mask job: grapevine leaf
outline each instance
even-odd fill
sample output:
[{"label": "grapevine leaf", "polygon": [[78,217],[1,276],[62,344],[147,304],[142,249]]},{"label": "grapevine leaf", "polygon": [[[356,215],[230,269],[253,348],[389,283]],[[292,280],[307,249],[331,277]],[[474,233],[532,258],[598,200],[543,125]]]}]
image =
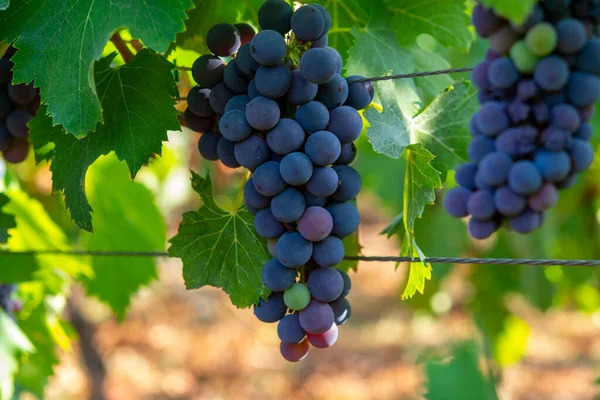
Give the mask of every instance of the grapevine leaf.
[{"label": "grapevine leaf", "polygon": [[63,191],[67,207],[77,225],[85,230],[92,231],[91,208],[87,199],[84,186],[86,173],[90,165],[100,156],[114,151],[120,160],[126,161],[132,176],[136,175],[139,170],[150,158],[153,154],[161,154],[162,141],[167,141],[167,130],[180,130],[177,115],[177,110],[172,106],[176,88],[170,72],[173,65],[151,50],[142,50],[128,64],[115,68],[110,68],[110,62],[115,58],[113,54],[96,63],[97,92],[102,100],[102,105],[106,113],[105,125],[100,125],[84,139],[78,140],[68,133],[60,126],[53,126],[50,118],[45,115],[46,109],[42,106],[35,119],[30,124],[30,132],[38,160],[52,158],[53,189]]},{"label": "grapevine leaf", "polygon": [[422,260],[420,262],[416,261],[409,264],[409,273],[407,283],[402,294],[402,299],[404,300],[412,298],[417,292],[424,294],[426,281],[431,280],[432,274],[432,268],[430,264],[424,261],[425,257],[415,240],[413,234],[407,232],[402,243],[401,254],[402,255]]},{"label": "grapevine leaf", "polygon": [[6,10],[9,6],[9,0],[0,0],[0,10]]},{"label": "grapevine leaf", "polygon": [[426,383],[426,389],[427,393],[424,397],[429,400],[446,400],[451,399],[474,400],[498,400],[494,382],[491,377],[486,379],[480,369],[480,362],[476,344],[472,343],[463,343],[455,347],[452,352],[453,357],[450,362],[444,362],[440,359],[436,359],[427,363],[425,370],[427,378]]},{"label": "grapevine leaf", "polygon": [[7,399],[12,398],[12,390],[14,386],[13,380],[14,376],[18,369],[20,359],[22,355],[30,353],[34,350],[32,345],[29,340],[7,313],[0,309],[0,331],[3,335],[0,335],[0,360],[3,360],[0,364],[0,397],[2,399]]},{"label": "grapevine leaf", "polygon": [[[36,0],[14,0],[8,11],[0,12],[0,41],[14,42],[19,51],[12,59],[15,63],[13,80],[18,83],[35,81],[36,86],[40,87],[42,101],[48,105],[47,113],[54,119],[54,123],[65,126],[65,131],[82,138],[95,129],[98,123],[102,121],[101,92],[94,87],[93,63],[101,54],[108,39],[113,31],[124,26],[128,26],[133,36],[142,38],[146,45],[159,51],[164,51],[175,37],[176,33],[184,29],[185,9],[192,8],[192,0],[169,0],[155,1],[115,0],[111,1],[77,0],[54,1]],[[137,84],[134,90],[146,90],[152,83]],[[111,112],[103,103],[105,118],[111,118]],[[97,81],[103,77],[95,75]]]},{"label": "grapevine leaf", "polygon": [[454,48],[463,52],[468,52],[474,39],[473,33],[468,29],[470,22],[466,10],[467,3],[463,0],[433,0],[429,1],[397,0],[391,8],[395,13],[395,19],[396,33],[402,44],[413,44],[418,34],[429,34],[436,38],[443,45]]},{"label": "grapevine leaf", "polygon": [[[140,183],[132,182],[128,177],[126,164],[118,162],[115,156],[108,156],[99,158],[90,168],[86,180],[86,192],[95,212],[95,234],[83,233],[83,242],[86,249],[94,251],[164,251],[166,231],[162,217],[154,202],[153,194]],[[85,279],[88,294],[93,295],[109,305],[119,317],[123,318],[132,296],[142,287],[158,277],[154,259],[141,257],[97,257],[92,259],[93,276]]]},{"label": "grapevine leaf", "polygon": [[[455,81],[450,74],[442,74],[444,75],[423,77],[415,79],[415,84],[425,104],[429,104],[439,93],[452,85]],[[415,60],[415,71],[432,71],[443,70],[451,68],[451,63],[438,53],[424,49],[416,45],[410,48],[410,52],[413,56]]]},{"label": "grapevine leaf", "polygon": [[404,227],[404,214],[400,213],[389,223],[387,227],[380,232],[380,235],[386,235],[388,239],[395,235],[400,234]]},{"label": "grapevine leaf", "polygon": [[414,56],[400,47],[393,31],[388,29],[374,28],[368,26],[361,30],[354,28],[350,30],[355,39],[354,45],[349,51],[349,58],[346,64],[346,69],[349,75],[361,75],[369,77],[376,77],[386,75],[391,72],[395,74],[409,73],[413,72],[415,67]]},{"label": "grapevine leaf", "polygon": [[182,258],[184,279],[188,289],[195,289],[208,285],[221,288],[230,295],[232,303],[240,308],[245,308],[257,303],[261,297],[265,298],[269,293],[262,283],[261,274],[262,268],[269,258],[266,245],[255,232],[252,215],[243,208],[239,208],[230,213],[223,210],[216,204],[212,192],[212,184],[209,176],[203,178],[192,172],[192,186],[202,199],[203,205],[198,211],[185,213],[177,235],[171,239],[170,256]]},{"label": "grapevine leaf", "polygon": [[525,21],[525,20],[532,11],[537,1],[535,0],[483,0],[480,2],[486,6],[491,7],[499,14],[514,21],[519,24]]},{"label": "grapevine leaf", "polygon": [[4,243],[8,240],[9,234],[8,230],[15,227],[16,225],[14,216],[7,214],[3,212],[3,207],[9,202],[9,198],[5,194],[0,194],[0,243]]},{"label": "grapevine leaf", "polygon": [[[353,234],[345,238],[344,238],[343,242],[345,251],[345,256],[351,256],[353,257],[361,255],[362,246],[360,245],[358,231]],[[337,268],[347,272],[351,270],[357,272],[358,268],[358,260],[345,260],[337,266]]]},{"label": "grapevine leaf", "polygon": [[423,143],[428,150],[436,156],[431,165],[444,175],[448,169],[452,169],[467,160],[466,149],[471,138],[468,128],[469,121],[478,107],[475,91],[469,89],[468,83],[460,82],[441,93],[434,100],[424,111],[412,120],[411,125],[413,136],[419,143]]}]

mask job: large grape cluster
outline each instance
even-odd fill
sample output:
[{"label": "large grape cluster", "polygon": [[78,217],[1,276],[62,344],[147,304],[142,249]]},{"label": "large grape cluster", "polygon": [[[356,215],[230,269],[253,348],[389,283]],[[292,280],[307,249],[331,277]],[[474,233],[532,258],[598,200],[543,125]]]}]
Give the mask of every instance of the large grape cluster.
[{"label": "large grape cluster", "polygon": [[28,85],[24,84],[12,85],[12,70],[13,64],[9,59],[14,55],[15,49],[10,47],[2,58],[0,58],[0,150],[7,162],[14,163],[19,163],[25,160],[29,151],[29,145],[28,140],[29,134],[27,123],[33,118],[39,107],[40,102],[39,91],[33,87],[33,83]]},{"label": "large grape cluster", "polygon": [[546,0],[540,2],[525,23],[517,25],[506,20],[480,5],[476,6],[473,13],[473,23],[479,35],[488,39],[490,48],[484,61],[474,69],[472,78],[479,90],[480,108],[471,121],[472,141],[468,148],[469,162],[456,169],[456,180],[459,186],[448,193],[445,199],[445,207],[450,214],[459,218],[470,216],[469,231],[474,238],[483,239],[492,235],[505,220],[512,230],[521,233],[530,233],[542,225],[546,211],[557,203],[560,191],[575,183],[576,175],[588,169],[593,161],[594,153],[589,141],[594,133],[590,120],[594,114],[595,104],[600,97],[600,42],[598,24],[600,20],[600,0]]},{"label": "large grape cluster", "polygon": [[[349,165],[356,157],[355,141],[364,127],[358,110],[368,107],[373,98],[373,86],[369,83],[358,83],[360,76],[344,78],[342,58],[334,48],[327,47],[331,18],[326,9],[319,5],[305,5],[294,11],[285,0],[267,0],[259,9],[259,23],[263,30],[256,34],[248,25],[217,24],[207,34],[207,46],[213,54],[201,56],[194,64],[192,73],[198,85],[188,95],[187,126],[202,133],[198,145],[201,155],[207,160],[219,160],[231,169],[242,166],[253,172],[243,189],[246,207],[255,217],[256,232],[267,240],[272,259],[263,267],[262,276],[265,286],[272,291],[267,301],[261,299],[254,309],[255,316],[263,322],[277,323],[281,354],[289,361],[299,361],[307,355],[310,347],[325,348],[334,344],[338,336],[338,327],[350,318],[351,308],[346,298],[351,286],[348,274],[336,268],[344,258],[343,238],[354,234],[361,219],[353,201],[361,190],[362,182],[359,173]],[[226,64],[220,57],[234,57]]]}]

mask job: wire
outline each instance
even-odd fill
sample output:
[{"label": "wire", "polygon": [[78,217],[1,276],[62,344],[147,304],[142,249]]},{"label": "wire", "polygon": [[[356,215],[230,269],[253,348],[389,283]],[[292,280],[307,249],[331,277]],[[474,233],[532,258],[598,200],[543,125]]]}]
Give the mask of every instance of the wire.
[{"label": "wire", "polygon": [[[543,266],[578,266],[593,267],[600,266],[600,260],[573,260],[551,259],[519,259],[497,258],[471,258],[449,257],[428,257],[423,260],[418,258],[390,256],[346,256],[344,260],[353,261],[375,262],[416,263],[423,262],[435,264],[439,263],[454,264],[502,265],[520,265]],[[39,250],[35,251],[0,251],[0,256],[16,256],[55,255],[78,256],[107,257],[169,257],[168,252],[156,251],[99,251],[77,250]]]},{"label": "wire", "polygon": [[391,80],[395,80],[412,78],[421,77],[434,76],[448,74],[470,72],[475,68],[469,67],[466,68],[460,68],[441,70],[433,71],[419,72],[407,74],[402,74],[370,78],[354,79],[348,81],[349,84],[356,83],[371,82]]}]

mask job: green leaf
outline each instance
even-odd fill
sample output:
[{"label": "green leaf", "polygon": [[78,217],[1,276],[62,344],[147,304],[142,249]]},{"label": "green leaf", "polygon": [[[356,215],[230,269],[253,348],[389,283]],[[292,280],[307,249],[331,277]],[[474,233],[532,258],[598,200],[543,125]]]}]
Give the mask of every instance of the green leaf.
[{"label": "green leaf", "polygon": [[230,295],[232,303],[241,309],[257,303],[261,297],[265,299],[269,292],[262,283],[261,270],[270,257],[265,243],[257,234],[253,225],[253,216],[242,207],[238,208],[232,212],[226,212],[217,205],[212,194],[212,184],[209,176],[203,178],[192,172],[192,186],[202,199],[203,205],[198,211],[185,213],[177,235],[171,239],[170,256],[182,258],[184,279],[188,289],[196,289],[207,285],[221,288]]},{"label": "green leaf", "polygon": [[9,6],[9,0],[0,0],[0,10],[6,10]]},{"label": "green leaf", "polygon": [[[415,84],[424,103],[428,104],[444,90],[451,86],[455,82],[451,74],[444,74],[437,76],[420,77],[414,80]],[[420,72],[427,71],[432,71],[443,70],[451,68],[450,62],[444,58],[441,54],[428,50],[416,45],[410,48],[410,52],[413,56],[415,60],[415,70]]]},{"label": "green leaf", "polygon": [[[345,251],[345,256],[359,256],[361,253],[362,246],[360,245],[358,231],[353,234],[345,238],[344,238],[343,242]],[[344,260],[335,268],[348,272],[351,270],[357,272],[359,260]]]},{"label": "green leaf", "polygon": [[519,24],[525,21],[525,19],[529,16],[538,0],[482,0],[481,3],[494,9],[499,14],[514,21]]},{"label": "green leaf", "polygon": [[403,44],[412,44],[418,35],[426,33],[434,37],[442,44],[463,52],[468,52],[475,36],[469,29],[470,22],[467,13],[467,3],[463,0],[434,0],[430,1],[396,0],[391,8],[395,13],[394,21],[399,39]]},{"label": "green leaf", "polygon": [[[83,137],[96,128],[102,117],[111,118],[111,111],[99,103],[103,96],[103,90],[96,91],[93,79],[100,80],[93,72],[94,61],[99,58],[112,32],[126,25],[134,37],[142,38],[146,45],[159,51],[164,51],[175,38],[176,33],[184,29],[185,9],[192,8],[192,0],[169,0],[157,1],[115,0],[110,1],[78,0],[52,1],[38,0],[15,0],[7,11],[0,13],[0,41],[14,42],[14,46],[20,50],[12,59],[15,63],[13,80],[18,83],[35,81],[36,86],[40,87],[42,102],[48,104],[47,112],[53,119],[55,124],[63,125],[67,132]],[[134,90],[146,91],[153,80],[145,84],[141,81],[131,82]],[[116,73],[115,78],[122,77]]]},{"label": "green leaf", "polygon": [[469,121],[478,107],[475,90],[469,90],[469,84],[461,82],[443,92],[420,114],[412,120],[410,126],[413,138],[418,142],[423,144],[435,157],[432,163],[433,167],[444,175],[448,169],[453,169],[457,166],[467,161],[466,149],[471,139],[468,127]]},{"label": "green leaf", "polygon": [[3,208],[9,202],[9,198],[5,194],[0,194],[0,243],[4,243],[8,241],[9,234],[8,230],[12,228],[16,227],[16,224],[14,216],[4,213]]},{"label": "green leaf", "polygon": [[400,234],[404,228],[404,214],[400,213],[389,223],[387,227],[380,232],[380,235],[386,235],[388,239],[395,235]]},{"label": "green leaf", "polygon": [[14,384],[13,382],[14,376],[18,369],[20,358],[25,354],[30,353],[34,350],[32,345],[29,340],[7,313],[0,309],[0,332],[3,332],[0,336],[0,360],[3,360],[0,364],[0,399],[7,399],[12,398]]},{"label": "green leaf", "polygon": [[395,74],[409,73],[413,72],[415,67],[414,56],[400,47],[393,31],[389,29],[381,28],[374,28],[368,26],[363,29],[352,28],[350,31],[355,39],[354,45],[349,51],[349,58],[346,64],[346,69],[349,75],[360,75],[368,77],[376,77],[386,75],[390,73]]},{"label": "green leaf", "polygon": [[[95,251],[164,251],[166,236],[166,230],[162,216],[155,204],[153,195],[144,185],[129,180],[126,164],[118,162],[115,156],[101,157],[91,166],[86,179],[86,192],[95,211],[95,234],[84,232],[82,239],[85,249]],[[109,305],[119,318],[123,318],[133,295],[143,286],[157,278],[155,259],[145,257],[96,257],[92,259],[94,275],[84,280],[88,294],[93,295]]]},{"label": "green leaf", "polygon": [[132,176],[136,175],[140,168],[155,154],[160,154],[162,142],[167,140],[167,130],[180,130],[177,110],[172,106],[176,88],[170,72],[173,65],[151,50],[143,50],[124,66],[109,68],[114,54],[98,62],[96,66],[97,90],[101,98],[106,117],[105,125],[97,125],[97,132],[92,132],[84,139],[78,140],[59,126],[53,126],[52,120],[45,116],[46,109],[42,107],[30,125],[30,133],[38,159],[52,159],[53,189],[63,191],[67,207],[73,219],[80,228],[92,231],[92,210],[87,199],[84,186],[86,173],[90,165],[99,157],[114,151],[120,160],[126,161]]},{"label": "green leaf", "polygon": [[429,361],[425,367],[426,379],[426,393],[425,398],[429,400],[497,400],[498,396],[496,392],[494,381],[491,377],[486,378],[482,373],[479,366],[479,357],[476,345],[473,343],[464,343],[454,347],[452,353],[453,359],[449,362],[444,362],[440,359]]},{"label": "green leaf", "polygon": [[412,298],[417,292],[424,294],[426,281],[431,279],[432,275],[432,268],[430,264],[424,261],[425,260],[425,256],[417,244],[412,233],[406,233],[403,242],[402,242],[401,255],[415,258],[422,260],[419,262],[410,262],[408,279],[401,298],[404,300]]}]

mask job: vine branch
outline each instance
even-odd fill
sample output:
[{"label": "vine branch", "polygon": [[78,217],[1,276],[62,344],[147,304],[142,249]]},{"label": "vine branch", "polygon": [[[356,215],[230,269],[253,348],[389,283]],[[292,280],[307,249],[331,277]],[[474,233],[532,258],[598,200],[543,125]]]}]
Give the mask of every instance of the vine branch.
[{"label": "vine branch", "polygon": [[128,63],[134,56],[133,52],[130,50],[126,43],[122,38],[118,32],[116,32],[116,33],[112,35],[110,39],[113,44],[114,44],[118,51],[121,55],[126,63]]}]

